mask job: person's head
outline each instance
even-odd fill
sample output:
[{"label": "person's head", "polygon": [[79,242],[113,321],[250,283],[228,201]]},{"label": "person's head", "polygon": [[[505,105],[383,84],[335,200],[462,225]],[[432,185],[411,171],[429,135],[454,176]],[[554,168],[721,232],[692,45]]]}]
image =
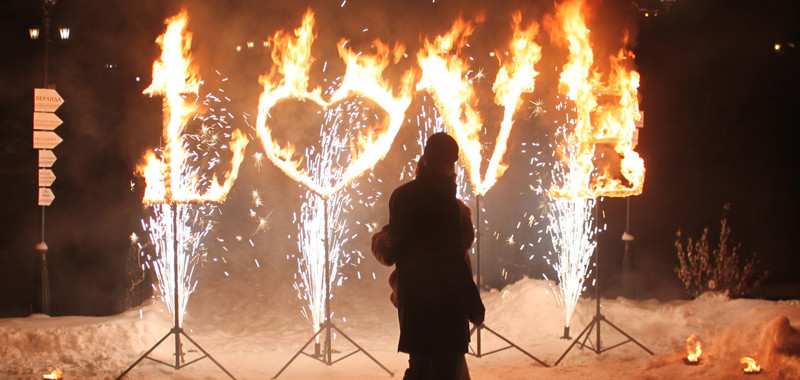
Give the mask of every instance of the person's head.
[{"label": "person's head", "polygon": [[456,141],[450,136],[443,132],[439,132],[430,136],[427,140],[421,160],[423,166],[442,175],[455,179],[455,167],[454,165],[458,158],[459,147]]}]

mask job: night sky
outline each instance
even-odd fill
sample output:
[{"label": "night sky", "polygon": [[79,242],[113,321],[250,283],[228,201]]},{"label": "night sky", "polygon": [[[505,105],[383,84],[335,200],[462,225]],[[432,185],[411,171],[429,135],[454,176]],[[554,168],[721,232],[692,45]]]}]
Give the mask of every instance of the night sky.
[{"label": "night sky", "polygon": [[[630,30],[637,68],[641,74],[640,107],[646,114],[637,149],[648,169],[643,194],[630,199],[630,232],[635,236],[633,264],[635,291],[621,288],[619,281],[627,200],[607,198],[600,203],[607,229],[598,240],[605,296],[672,299],[688,297],[672,268],[678,263],[673,245],[678,228],[687,236],[698,237],[707,225],[716,237],[724,204],[731,202],[729,217],[733,240],[742,243],[741,255],[756,253],[770,278],[754,296],[798,298],[800,255],[796,250],[798,170],[793,129],[797,127],[800,26],[800,8],[795,1],[678,0],[667,10],[661,2],[592,1],[596,16],[589,21],[599,49],[610,54],[619,48],[624,29]],[[164,31],[164,20],[185,5],[191,17],[189,28],[195,35],[193,51],[208,85],[220,85],[220,75],[228,77],[234,113],[255,115],[260,87],[256,78],[270,69],[265,49],[236,52],[234,47],[249,40],[264,40],[280,29],[294,29],[308,6],[316,12],[319,37],[313,50],[319,65],[330,58],[332,71],[337,70],[335,43],[344,36],[366,51],[374,38],[405,43],[410,53],[418,51],[421,36],[444,33],[459,14],[468,19],[483,10],[487,19],[478,27],[471,50],[482,54],[505,45],[512,10],[522,10],[525,22],[540,21],[554,8],[551,1],[494,1],[488,10],[484,2],[448,1],[328,1],[186,1],[60,0],[53,9],[49,80],[66,101],[57,113],[64,122],[56,131],[65,141],[55,149],[55,202],[45,210],[45,240],[48,246],[53,315],[107,315],[131,306],[126,300],[130,233],[140,233],[142,181],[133,174],[147,149],[159,146],[161,127],[161,100],[140,94],[150,81],[152,61],[160,54],[154,39]],[[15,0],[0,4],[0,115],[0,181],[4,189],[0,227],[0,317],[30,315],[34,284],[34,246],[41,238],[41,210],[36,204],[36,152],[32,147],[33,88],[43,86],[43,40],[30,40],[27,29],[42,24],[40,2]],[[261,191],[274,227],[254,238],[257,245],[240,256],[257,257],[285,269],[285,253],[297,248],[285,235],[301,190],[268,162],[257,171],[250,156],[264,148],[254,140],[226,208],[229,219],[220,221],[219,236],[231,236],[252,226],[245,216],[252,188]],[[527,136],[541,136],[541,121],[522,117],[511,136],[508,160],[512,167],[486,197],[487,219],[499,231],[516,223],[514,210],[528,205],[526,156],[519,152]],[[486,283],[497,288],[525,275],[541,279],[542,263],[524,261],[498,244],[487,241],[484,251],[499,256],[486,265]],[[563,63],[563,52],[551,47],[544,31],[538,39],[545,49],[536,92],[525,99],[553,103],[554,67]],[[397,142],[384,161],[375,167],[375,175],[395,179],[395,163],[410,159]],[[385,223],[388,198],[357,214],[365,222]],[[368,234],[362,234],[352,248],[368,254]],[[477,61],[493,80],[496,60]],[[59,41],[56,28],[69,25],[72,38]],[[416,126],[407,122],[398,139],[408,138]],[[208,266],[209,270],[237,271],[235,257],[228,268]],[[659,10],[658,16],[645,17],[639,8]]]}]

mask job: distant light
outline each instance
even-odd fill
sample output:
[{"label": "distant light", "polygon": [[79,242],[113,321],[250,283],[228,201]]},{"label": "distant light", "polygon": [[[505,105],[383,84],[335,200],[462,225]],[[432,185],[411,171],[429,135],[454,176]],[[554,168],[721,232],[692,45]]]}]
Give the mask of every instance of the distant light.
[{"label": "distant light", "polygon": [[494,52],[490,52],[489,55],[490,57],[494,57],[495,55],[495,53]]},{"label": "distant light", "polygon": [[242,46],[241,45],[237,45],[236,48],[235,48],[237,52],[241,51],[242,50]]},{"label": "distant light", "polygon": [[59,28],[59,30],[60,38],[63,40],[68,40],[70,37],[70,28],[62,27],[63,28]]},{"label": "distant light", "polygon": [[249,48],[253,48],[254,46],[254,42],[250,41],[247,42],[247,47]]},{"label": "distant light", "polygon": [[29,31],[30,38],[33,40],[35,40],[39,38],[40,30],[37,28],[30,28]]},{"label": "distant light", "polygon": [[117,66],[115,64],[111,63],[105,63],[104,66],[104,68],[109,69],[113,69]]},{"label": "distant light", "polygon": [[263,44],[264,47],[269,47],[269,41],[264,41]]},{"label": "distant light", "polygon": [[141,77],[137,76],[136,78],[135,76],[135,81],[138,82],[142,81],[141,80]]},{"label": "distant light", "polygon": [[780,52],[782,48],[782,45],[778,43],[774,44],[774,49],[776,52]]},{"label": "distant light", "polygon": [[644,16],[647,18],[648,16],[649,18],[649,12],[645,12]]}]

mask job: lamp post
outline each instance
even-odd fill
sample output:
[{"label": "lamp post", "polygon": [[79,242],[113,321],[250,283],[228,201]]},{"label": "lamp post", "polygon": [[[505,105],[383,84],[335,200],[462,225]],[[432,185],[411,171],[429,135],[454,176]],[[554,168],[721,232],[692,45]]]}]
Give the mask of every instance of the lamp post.
[{"label": "lamp post", "polygon": [[[41,241],[35,245],[36,256],[35,275],[35,291],[32,312],[50,315],[50,302],[49,279],[47,264],[47,245],[45,242],[45,210],[46,206],[41,206]],[[43,0],[42,6],[43,14],[43,29],[42,33],[44,38],[44,73],[43,80],[44,88],[50,88],[48,77],[49,69],[50,31],[51,11],[57,0]],[[38,28],[31,28],[29,31],[30,38],[35,40],[39,38],[40,32]]]}]

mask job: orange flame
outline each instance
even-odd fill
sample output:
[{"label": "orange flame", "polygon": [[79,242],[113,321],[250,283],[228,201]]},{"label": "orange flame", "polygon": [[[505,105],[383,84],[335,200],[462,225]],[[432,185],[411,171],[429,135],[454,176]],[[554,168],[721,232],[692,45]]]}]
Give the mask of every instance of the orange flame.
[{"label": "orange flame", "polygon": [[56,368],[56,369],[51,372],[52,373],[42,375],[42,379],[52,379],[57,380],[61,379],[63,374],[60,368]]},{"label": "orange flame", "polygon": [[[636,129],[636,122],[641,120],[638,104],[639,73],[626,67],[626,62],[634,57],[631,51],[621,49],[616,57],[610,57],[611,69],[606,81],[594,66],[594,60],[589,30],[585,18],[586,10],[583,0],[568,0],[556,6],[556,18],[549,23],[553,39],[567,44],[569,51],[568,61],[562,68],[559,83],[559,92],[574,103],[577,112],[574,129],[567,137],[566,145],[577,149],[573,157],[577,161],[570,166],[569,179],[559,187],[554,186],[550,191],[551,196],[566,198],[594,198],[602,196],[621,197],[641,194],[645,175],[644,162],[634,150],[634,136]],[[619,173],[609,167],[595,167],[594,161],[597,144],[612,145],[620,160]],[[612,99],[602,102],[601,94]]]},{"label": "orange flame", "polygon": [[699,339],[696,334],[692,334],[686,339],[687,359],[690,362],[695,362],[699,361],[699,358],[702,353],[702,345]]},{"label": "orange flame", "polygon": [[[264,89],[260,97],[256,129],[264,147],[266,156],[289,177],[324,197],[332,195],[371,168],[386,155],[404,119],[405,112],[411,102],[412,90],[412,74],[409,70],[403,75],[401,87],[396,96],[382,74],[392,59],[396,62],[404,53],[404,46],[398,44],[392,49],[377,39],[372,43],[377,52],[373,55],[359,54],[347,48],[345,40],[340,41],[338,48],[339,54],[346,64],[346,71],[341,84],[328,101],[322,99],[320,86],[309,90],[309,72],[314,59],[311,55],[311,47],[315,38],[313,31],[314,13],[309,9],[303,16],[302,25],[294,30],[294,36],[279,30],[271,40],[273,65],[269,73],[258,78]],[[387,114],[381,125],[372,128],[365,134],[361,134],[352,148],[353,154],[350,164],[337,182],[330,185],[317,184],[301,166],[301,158],[296,157],[295,149],[290,143],[282,148],[279,142],[273,139],[269,123],[269,111],[279,100],[288,99],[313,102],[325,109],[353,95],[360,95],[377,103]]]},{"label": "orange flame", "polygon": [[740,359],[740,363],[742,364],[746,364],[746,366],[743,370],[744,372],[749,373],[757,373],[761,371],[761,366],[757,364],[755,360],[749,357],[744,357]]},{"label": "orange flame", "polygon": [[507,141],[514,122],[514,115],[522,103],[520,95],[534,91],[536,73],[534,66],[541,58],[541,47],[533,41],[539,30],[538,24],[532,22],[525,30],[520,27],[522,17],[519,11],[512,16],[513,37],[509,45],[509,58],[504,63],[499,53],[500,68],[492,88],[495,94],[494,102],[504,108],[503,118],[484,177],[480,173],[483,161],[482,148],[479,134],[483,124],[477,109],[477,98],[471,80],[466,77],[470,66],[458,56],[473,31],[472,23],[457,19],[448,33],[438,36],[432,41],[426,39],[423,49],[416,55],[423,75],[417,85],[418,90],[426,90],[431,94],[448,130],[458,142],[461,149],[460,159],[467,172],[475,194],[484,195],[506,171],[507,165],[502,162],[507,146]]},{"label": "orange flame", "polygon": [[187,154],[182,145],[180,136],[186,124],[197,112],[197,105],[189,99],[198,95],[200,80],[197,67],[193,64],[190,52],[192,34],[186,31],[188,20],[188,13],[183,9],[179,14],[166,20],[167,30],[155,40],[162,48],[161,57],[153,63],[153,82],[142,93],[152,96],[159,95],[163,96],[163,134],[165,146],[160,159],[152,150],[145,155],[145,164],[138,167],[136,171],[144,176],[146,185],[143,203],[192,202],[222,202],[227,195],[236,179],[248,140],[244,133],[237,130],[233,132],[230,147],[233,154],[231,162],[231,170],[226,173],[222,184],[215,174],[209,188],[202,194],[196,190],[199,180],[197,176],[184,180],[184,166]]}]

